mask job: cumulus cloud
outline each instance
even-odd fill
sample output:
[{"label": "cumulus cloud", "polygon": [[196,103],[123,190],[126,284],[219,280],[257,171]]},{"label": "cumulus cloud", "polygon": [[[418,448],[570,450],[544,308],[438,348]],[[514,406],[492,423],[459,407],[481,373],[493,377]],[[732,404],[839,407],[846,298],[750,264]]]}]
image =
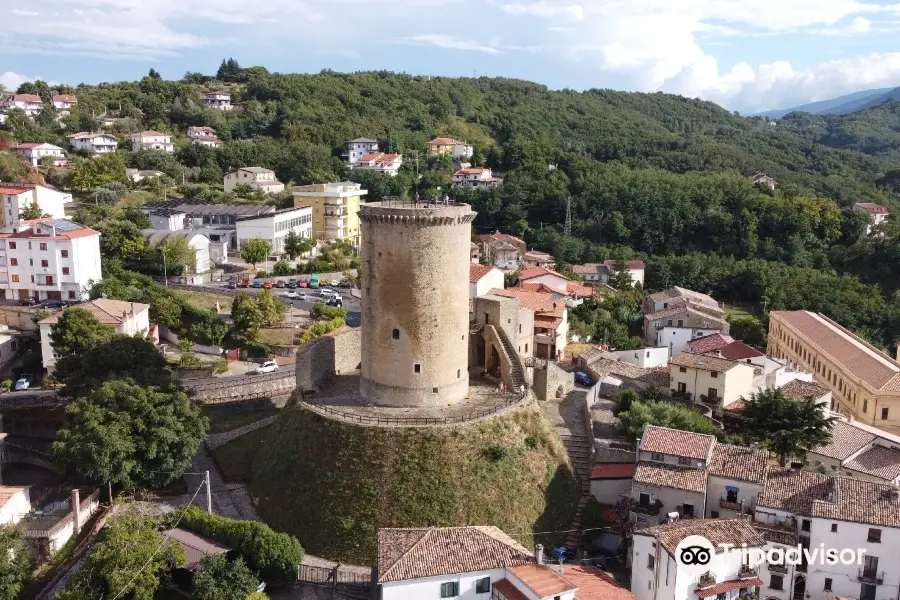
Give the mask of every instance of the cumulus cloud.
[{"label": "cumulus cloud", "polygon": [[22,83],[29,81],[33,81],[37,78],[27,76],[8,71],[0,74],[0,85],[7,90],[12,91],[16,90]]}]

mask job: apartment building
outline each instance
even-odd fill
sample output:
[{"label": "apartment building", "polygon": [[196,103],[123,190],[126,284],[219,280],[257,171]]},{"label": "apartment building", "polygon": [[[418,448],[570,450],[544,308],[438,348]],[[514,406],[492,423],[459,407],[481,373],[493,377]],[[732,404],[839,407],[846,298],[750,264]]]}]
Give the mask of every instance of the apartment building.
[{"label": "apartment building", "polygon": [[428,147],[429,155],[434,156],[450,156],[456,159],[471,159],[474,153],[474,149],[471,144],[451,138],[438,137],[428,141]]},{"label": "apartment building", "polygon": [[218,90],[214,90],[204,94],[204,102],[207,107],[213,108],[219,110],[229,111],[233,109],[231,93]]},{"label": "apartment building", "polygon": [[456,171],[453,176],[453,187],[466,187],[478,189],[492,188],[502,183],[502,179],[493,176],[491,169],[485,168],[465,168]]},{"label": "apartment building", "polygon": [[[677,350],[682,350],[685,343],[691,339],[708,335],[711,330],[727,334],[730,329],[725,313],[714,299],[708,295],[678,287],[674,287],[660,292],[648,295],[643,301],[644,323],[644,340],[647,345],[656,346],[670,346],[672,356],[677,354],[676,346],[681,346]],[[676,328],[683,331],[670,330],[662,331],[667,328]]]},{"label": "apartment building", "polygon": [[42,158],[51,157],[55,159],[63,159],[63,149],[55,145],[47,143],[31,142],[18,144],[12,148],[14,152],[24,157],[35,167],[39,166]]},{"label": "apartment building", "polygon": [[262,239],[270,243],[274,254],[281,254],[285,253],[284,240],[291,231],[300,237],[309,239],[313,238],[312,224],[313,218],[313,212],[311,207],[302,207],[279,210],[265,215],[242,217],[236,221],[236,228],[239,248],[243,242],[252,239]]},{"label": "apartment building", "polygon": [[872,228],[885,222],[890,214],[888,208],[882,205],[874,203],[855,203],[853,206],[853,210],[859,211],[864,213],[867,215],[869,222],[866,229],[866,235],[871,234]]},{"label": "apartment building", "polygon": [[242,167],[229,172],[225,174],[223,179],[224,191],[229,192],[234,191],[235,187],[239,185],[248,185],[254,190],[258,190],[272,194],[279,193],[284,191],[284,184],[277,179],[273,170],[261,167]]},{"label": "apartment building", "polygon": [[363,157],[379,152],[379,144],[377,140],[366,138],[358,138],[345,143],[346,150],[343,154],[348,160],[348,164],[352,166],[357,164]]},{"label": "apartment building", "polygon": [[521,238],[498,232],[491,234],[482,234],[477,236],[482,248],[483,254],[492,265],[505,270],[514,270],[519,268],[523,263],[527,248],[525,243]]},{"label": "apartment building", "polygon": [[43,101],[39,95],[33,94],[14,94],[6,99],[4,103],[4,108],[9,109],[19,109],[24,111],[27,116],[33,117],[43,111]]},{"label": "apartment building", "polygon": [[157,131],[149,130],[131,134],[132,151],[147,150],[158,150],[166,152],[174,152],[174,145],[172,144],[171,135]]},{"label": "apartment building", "polygon": [[22,211],[32,204],[37,204],[42,213],[54,218],[65,218],[65,204],[72,201],[72,195],[43,186],[28,184],[13,184],[0,182],[0,227],[16,224],[20,221],[20,215]]},{"label": "apartment building", "polygon": [[518,298],[521,304],[534,312],[533,353],[535,357],[553,360],[559,360],[564,349],[568,342],[568,313],[565,302],[558,300],[554,300],[552,294],[526,290],[521,288],[491,289],[489,294],[496,296]]},{"label": "apartment building", "polygon": [[787,361],[812,373],[815,382],[829,389],[832,393],[831,410],[895,434],[900,433],[900,364],[873,346],[822,314],[805,311],[773,311],[770,315],[770,325],[767,354]]},{"label": "apartment building", "polygon": [[701,402],[715,409],[723,409],[743,398],[748,398],[754,389],[755,366],[742,362],[728,360],[709,355],[700,355],[684,352],[669,360],[672,393],[686,395],[696,402]]},{"label": "apartment building", "polygon": [[72,149],[86,151],[92,154],[100,154],[117,151],[118,139],[113,135],[104,133],[86,132],[80,132],[68,136],[69,144]]},{"label": "apartment building", "polygon": [[99,232],[65,219],[51,218],[11,225],[0,229],[0,298],[15,300],[31,298],[38,300],[81,300],[87,298],[93,283],[101,280]]},{"label": "apartment building", "polygon": [[397,175],[403,163],[403,158],[401,154],[388,154],[377,151],[360,157],[354,165],[355,168],[366,170],[371,170],[385,173],[393,177]]},{"label": "apartment building", "polygon": [[313,221],[313,235],[315,239],[327,241],[347,240],[355,247],[359,247],[360,239],[360,231],[359,208],[363,198],[368,192],[359,184],[351,182],[338,182],[293,187],[294,207],[312,207]]}]

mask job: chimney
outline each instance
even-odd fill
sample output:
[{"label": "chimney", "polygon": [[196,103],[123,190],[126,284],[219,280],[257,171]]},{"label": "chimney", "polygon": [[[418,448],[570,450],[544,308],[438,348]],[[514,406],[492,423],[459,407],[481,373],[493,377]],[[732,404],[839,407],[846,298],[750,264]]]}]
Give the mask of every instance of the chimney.
[{"label": "chimney", "polygon": [[544,551],[543,553],[544,548],[542,544],[536,544],[534,554],[537,564],[543,564],[544,558]]},{"label": "chimney", "polygon": [[73,531],[73,535],[78,533],[82,525],[80,505],[80,493],[78,489],[72,489],[71,494],[72,511],[74,515],[74,519],[73,523],[74,527]]}]

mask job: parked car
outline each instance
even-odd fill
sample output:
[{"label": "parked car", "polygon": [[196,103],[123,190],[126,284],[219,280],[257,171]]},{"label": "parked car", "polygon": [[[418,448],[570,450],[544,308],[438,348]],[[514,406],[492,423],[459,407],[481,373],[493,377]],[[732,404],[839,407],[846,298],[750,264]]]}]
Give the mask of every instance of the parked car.
[{"label": "parked car", "polygon": [[339,284],[339,287],[343,288],[347,288],[351,287],[351,281],[348,279],[342,279]]},{"label": "parked car", "polygon": [[308,282],[305,280],[300,280],[297,284],[298,287],[301,288],[308,288]]},{"label": "parked car", "polygon": [[27,297],[29,298],[24,298],[19,301],[19,304],[23,306],[32,306],[38,304],[38,301],[31,297]]},{"label": "parked car", "polygon": [[310,301],[311,299],[309,295],[305,293],[298,293],[297,295],[297,299],[301,301]]},{"label": "parked car", "polygon": [[233,281],[229,281],[227,287],[229,289],[236,289],[237,287],[237,282],[232,280]]},{"label": "parked car", "polygon": [[338,308],[342,307],[342,299],[339,297],[331,297],[326,302],[328,306],[334,307],[338,307]]},{"label": "parked car", "polygon": [[576,372],[574,378],[576,383],[586,386],[590,386],[594,383],[591,378],[587,373],[579,371],[580,372]]},{"label": "parked car", "polygon": [[240,283],[240,287],[243,288],[247,288],[250,286],[250,282],[249,278],[242,278]]},{"label": "parked car", "polygon": [[256,372],[258,374],[268,373],[273,372],[278,370],[278,366],[276,362],[272,360],[267,360],[257,367]]},{"label": "parked car", "polygon": [[297,279],[290,279],[287,283],[287,287],[290,289],[295,289],[298,287],[298,283]]},{"label": "parked car", "polygon": [[266,289],[271,289],[273,286],[272,281],[268,280],[266,280],[263,284],[263,288]]},{"label": "parked car", "polygon": [[261,280],[257,279],[253,281],[252,286],[253,288],[257,288],[258,289],[263,287],[263,283]]},{"label": "parked car", "polygon": [[286,286],[286,282],[283,280],[277,280],[275,283],[275,287],[280,288],[285,288]]},{"label": "parked car", "polygon": [[16,381],[14,389],[17,391],[20,391],[29,389],[31,382],[30,377],[24,376]]},{"label": "parked car", "polygon": [[332,287],[339,287],[340,283],[340,281],[338,280],[332,280],[331,279],[330,284]]},{"label": "parked car", "polygon": [[44,308],[61,308],[67,305],[66,301],[60,300],[45,300],[39,304]]},{"label": "parked car", "polygon": [[298,293],[292,290],[291,290],[284,293],[283,296],[290,299],[294,299],[298,298]]}]

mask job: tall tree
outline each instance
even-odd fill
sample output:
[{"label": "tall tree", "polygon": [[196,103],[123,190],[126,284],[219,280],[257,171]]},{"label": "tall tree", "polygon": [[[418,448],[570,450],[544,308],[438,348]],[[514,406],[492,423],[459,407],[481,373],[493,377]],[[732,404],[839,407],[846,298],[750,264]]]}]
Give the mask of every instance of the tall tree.
[{"label": "tall tree", "polygon": [[21,590],[23,585],[31,576],[31,554],[25,542],[24,534],[22,530],[10,524],[0,526],[0,598],[16,598]]},{"label": "tall tree", "polygon": [[809,451],[831,440],[831,433],[836,417],[826,416],[820,405],[811,397],[798,402],[786,396],[780,389],[766,389],[751,396],[744,404],[743,414],[744,420],[744,433],[749,440],[761,443],[765,448],[778,455],[780,465],[785,467],[791,458],[804,459]]},{"label": "tall tree", "polygon": [[97,388],[105,381],[119,379],[130,379],[139,385],[156,387],[162,389],[170,389],[175,385],[175,381],[164,356],[152,342],[142,338],[123,335],[117,335],[106,341],[100,342],[77,355],[65,356],[57,362],[56,375],[65,385],[65,394],[74,397],[86,394],[89,390]]},{"label": "tall tree", "polygon": [[295,260],[299,256],[308,252],[314,247],[314,243],[312,239],[301,237],[294,231],[290,229],[284,240],[284,250],[291,260]]},{"label": "tall tree", "polygon": [[244,261],[252,264],[255,270],[257,264],[265,260],[272,250],[271,244],[268,241],[257,238],[241,241],[241,256]]},{"label": "tall tree", "polygon": [[256,591],[259,583],[257,578],[240,556],[233,561],[229,561],[226,554],[217,554],[205,557],[193,579],[194,599],[199,600],[246,600],[248,596]]},{"label": "tall tree", "polygon": [[115,335],[115,329],[110,325],[101,323],[94,314],[87,310],[76,306],[64,310],[57,318],[56,322],[51,325],[50,332],[50,342],[56,353],[63,357],[82,354],[87,350],[112,339]]},{"label": "tall tree", "polygon": [[616,261],[613,268],[612,272],[610,273],[608,282],[610,286],[618,290],[621,290],[633,287],[634,283],[631,273],[624,261]]},{"label": "tall tree", "polygon": [[49,217],[50,215],[43,212],[37,202],[33,202],[27,206],[20,213],[20,219],[25,220],[31,220]]}]

